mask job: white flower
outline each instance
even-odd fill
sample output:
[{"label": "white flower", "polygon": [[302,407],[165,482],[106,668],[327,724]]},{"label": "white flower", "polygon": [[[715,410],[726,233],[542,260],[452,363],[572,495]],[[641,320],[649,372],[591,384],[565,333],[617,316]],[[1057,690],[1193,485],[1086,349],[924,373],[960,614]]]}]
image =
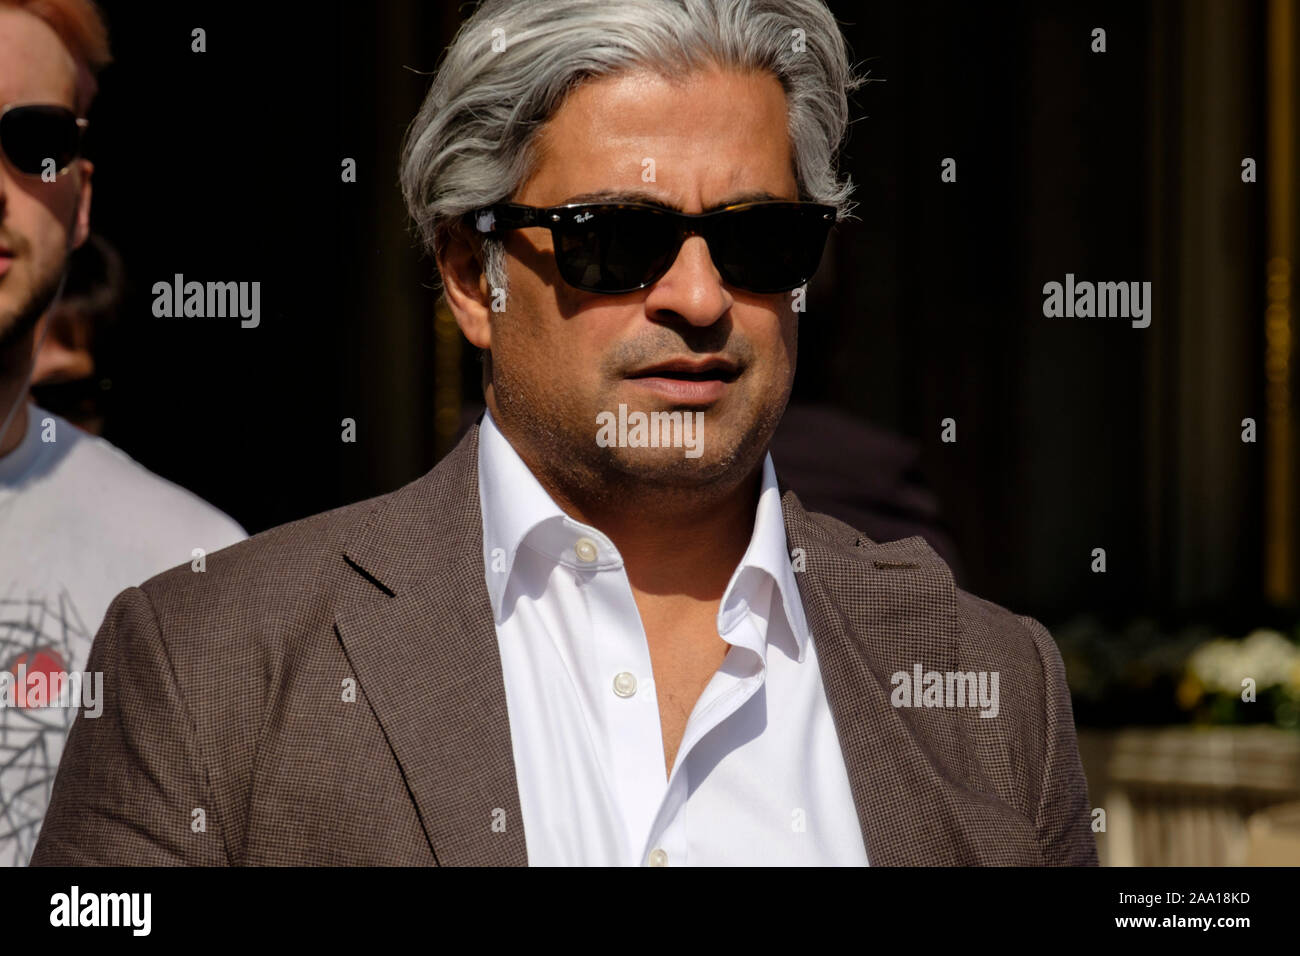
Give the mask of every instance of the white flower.
[{"label": "white flower", "polygon": [[1188,659],[1188,668],[1201,684],[1210,690],[1234,694],[1240,693],[1243,679],[1252,678],[1258,689],[1287,684],[1300,660],[1300,649],[1276,630],[1257,629],[1240,641],[1218,638],[1198,646]]}]

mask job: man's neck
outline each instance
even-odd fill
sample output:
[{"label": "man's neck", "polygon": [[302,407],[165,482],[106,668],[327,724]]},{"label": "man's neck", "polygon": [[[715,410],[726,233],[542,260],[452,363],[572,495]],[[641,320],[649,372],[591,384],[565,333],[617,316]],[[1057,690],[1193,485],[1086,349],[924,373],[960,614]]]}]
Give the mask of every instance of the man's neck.
[{"label": "man's neck", "polygon": [[5,457],[16,449],[21,443],[28,427],[28,403],[25,395],[15,395],[13,391],[0,390],[0,409],[4,410],[3,415],[8,415],[14,401],[18,401],[20,405],[14,412],[8,428],[4,435],[0,437],[0,458]]},{"label": "man's neck", "polygon": [[0,354],[0,428],[4,427],[5,419],[9,421],[8,426],[0,436],[0,457],[4,457],[16,449],[21,443],[28,425],[27,392],[32,342],[18,342],[6,350],[9,354]]},{"label": "man's neck", "polygon": [[681,495],[665,497],[657,503],[653,495],[639,496],[631,508],[617,511],[574,508],[586,523],[598,528],[611,539],[622,558],[633,591],[659,596],[684,595],[702,601],[719,601],[736,568],[746,552],[753,533],[762,473],[762,464],[721,499],[701,494],[693,501],[684,501]]},{"label": "man's neck", "polygon": [[577,521],[596,527],[611,540],[622,558],[631,588],[639,595],[688,597],[697,601],[716,602],[720,600],[752,537],[763,473],[763,457],[737,482],[720,483],[696,489],[653,485],[623,486],[619,495],[584,495],[578,486],[600,479],[588,474],[580,482],[550,473],[538,451],[511,439],[501,431],[560,509]]},{"label": "man's neck", "polygon": [[[0,429],[4,430],[0,437],[0,458],[14,451],[21,443],[28,427],[28,397],[29,377],[32,372],[37,342],[38,323],[34,323],[25,333],[10,339],[0,349]],[[8,427],[3,426],[7,417],[9,422]]]}]

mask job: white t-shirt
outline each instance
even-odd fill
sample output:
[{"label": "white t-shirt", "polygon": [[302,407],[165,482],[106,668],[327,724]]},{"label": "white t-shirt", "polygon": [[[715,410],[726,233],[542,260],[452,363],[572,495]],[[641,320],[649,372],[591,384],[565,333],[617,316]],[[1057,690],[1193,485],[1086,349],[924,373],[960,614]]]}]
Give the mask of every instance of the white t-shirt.
[{"label": "white t-shirt", "polygon": [[188,491],[148,471],[111,444],[34,405],[28,405],[28,427],[20,446],[0,459],[0,682],[0,866],[27,865],[48,803],[66,734],[87,691],[69,707],[50,706],[38,696],[28,699],[33,673],[84,672],[92,640],[114,596],[178,564],[190,563],[196,547],[208,554],[247,537],[238,523]]}]

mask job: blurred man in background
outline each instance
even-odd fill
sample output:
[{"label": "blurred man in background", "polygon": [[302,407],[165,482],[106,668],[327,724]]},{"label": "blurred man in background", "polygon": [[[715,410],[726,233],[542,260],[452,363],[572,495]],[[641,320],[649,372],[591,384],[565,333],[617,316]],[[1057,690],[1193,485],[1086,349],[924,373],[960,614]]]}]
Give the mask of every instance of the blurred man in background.
[{"label": "blurred man in background", "polygon": [[[52,334],[43,318],[59,299],[70,254],[88,240],[93,164],[80,156],[81,131],[96,88],[94,73],[109,61],[107,29],[90,0],[0,0],[0,695],[0,865],[25,865],[31,855],[48,802],[65,736],[76,711],[51,698],[48,687],[86,666],[91,641],[114,594],[169,567],[190,561],[201,568],[194,549],[215,550],[246,537],[237,523],[185,490],[147,471],[109,443],[80,431],[67,420],[28,401],[41,338]],[[94,680],[87,681],[78,704],[96,690]]]}]

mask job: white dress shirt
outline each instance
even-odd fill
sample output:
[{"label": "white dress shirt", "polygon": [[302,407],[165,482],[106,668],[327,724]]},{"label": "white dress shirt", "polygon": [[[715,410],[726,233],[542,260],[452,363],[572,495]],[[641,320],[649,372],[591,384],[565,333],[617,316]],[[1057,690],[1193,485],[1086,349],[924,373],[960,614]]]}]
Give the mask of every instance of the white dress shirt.
[{"label": "white dress shirt", "polygon": [[867,865],[867,859],[846,770],[787,550],[782,508],[770,453],[764,460],[762,487],[749,547],[726,588],[717,617],[718,635],[732,646],[690,714],[671,774],[666,777],[660,721],[647,639],[621,557],[605,534],[564,514],[486,413],[481,422],[478,465],[486,583],[493,609],[507,700],[515,768],[530,865]]}]

